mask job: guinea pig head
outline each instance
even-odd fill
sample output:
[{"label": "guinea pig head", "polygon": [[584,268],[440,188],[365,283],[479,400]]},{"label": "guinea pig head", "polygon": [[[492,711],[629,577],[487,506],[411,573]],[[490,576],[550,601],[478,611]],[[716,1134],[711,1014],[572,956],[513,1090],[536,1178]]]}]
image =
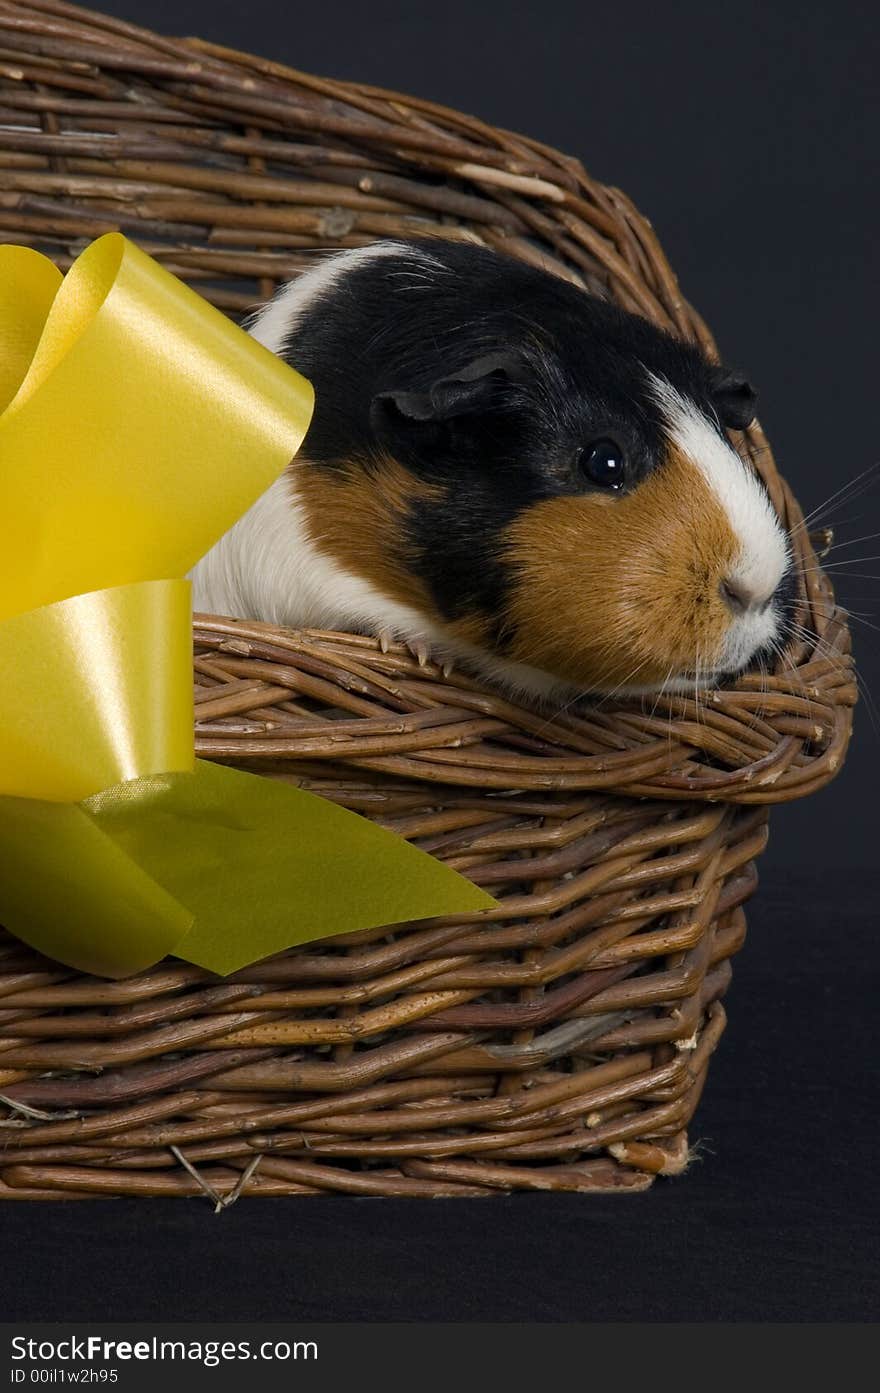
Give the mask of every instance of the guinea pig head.
[{"label": "guinea pig head", "polygon": [[691,362],[698,380],[687,382],[680,353],[672,352],[673,372],[656,363],[608,361],[603,374],[587,361],[577,378],[551,354],[531,346],[526,352],[495,351],[419,393],[403,392],[379,399],[380,428],[410,480],[404,552],[428,597],[427,609],[454,635],[522,669],[537,669],[585,691],[685,689],[734,675],[779,644],[785,624],[788,545],[765,489],[725,437],[725,425],[741,427],[751,419],[753,394],[743,379]]}]

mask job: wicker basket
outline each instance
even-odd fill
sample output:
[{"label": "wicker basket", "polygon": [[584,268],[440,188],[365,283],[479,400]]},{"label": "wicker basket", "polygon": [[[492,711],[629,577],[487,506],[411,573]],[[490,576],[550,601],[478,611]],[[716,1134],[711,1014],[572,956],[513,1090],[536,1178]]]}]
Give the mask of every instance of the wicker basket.
[{"label": "wicker basket", "polygon": [[[687,1165],[686,1130],[725,1020],[722,1004],[766,832],[767,807],[816,790],[841,767],[856,694],[846,624],[758,426],[734,441],[765,479],[805,570],[801,620],[816,636],[765,682],[748,676],[734,689],[543,717],[515,707],[463,676],[420,667],[402,648],[383,654],[371,639],[196,618],[197,751],[303,786],[390,826],[493,890],[501,907],[479,923],[434,921],[338,938],[294,950],[221,981],[175,960],[118,984],[77,975],[0,936],[1,1194],[7,1198],[206,1194],[226,1203],[239,1194],[477,1195],[515,1189],[636,1190]],[[470,239],[554,271],[713,349],[707,329],[683,299],[650,228],[620,191],[595,184],[573,158],[428,103],[320,79],[193,40],[171,41],[54,0],[0,3],[0,240],[29,242],[67,265],[89,238],[118,227],[228,312],[247,310],[308,264],[311,247],[353,247],[390,234]]]}]

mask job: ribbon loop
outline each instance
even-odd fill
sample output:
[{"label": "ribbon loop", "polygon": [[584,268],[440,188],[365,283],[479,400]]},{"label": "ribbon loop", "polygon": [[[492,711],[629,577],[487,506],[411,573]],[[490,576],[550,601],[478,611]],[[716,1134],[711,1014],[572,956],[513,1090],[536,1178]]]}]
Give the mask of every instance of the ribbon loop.
[{"label": "ribbon loop", "polygon": [[42,952],[83,970],[117,977],[138,971],[171,951],[223,974],[296,942],[380,924],[491,907],[495,901],[448,868],[364,819],[295,788],[194,760],[190,587],[182,577],[286,468],[306,435],[314,401],[310,384],[119,234],[107,234],[87,248],[64,279],[44,257],[21,247],[0,247],[0,758],[0,921]]},{"label": "ribbon loop", "polygon": [[0,623],[0,794],[75,803],[116,783],[159,773],[194,768],[190,585],[185,580],[144,582],[77,596]]}]

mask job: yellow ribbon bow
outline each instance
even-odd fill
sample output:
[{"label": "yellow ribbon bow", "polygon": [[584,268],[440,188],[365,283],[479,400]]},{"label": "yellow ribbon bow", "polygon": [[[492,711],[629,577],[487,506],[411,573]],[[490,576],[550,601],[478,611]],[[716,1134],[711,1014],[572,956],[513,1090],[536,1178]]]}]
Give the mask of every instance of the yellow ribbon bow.
[{"label": "yellow ribbon bow", "polygon": [[222,974],[297,943],[358,928],[492,907],[495,901],[447,867],[355,814],[290,786],[194,759],[190,585],[182,577],[287,466],[305,436],[314,403],[311,385],[123,237],[110,233],[87,247],[64,278],[44,256],[23,247],[0,248],[0,923],[45,954],[88,972],[121,978],[172,954]]}]

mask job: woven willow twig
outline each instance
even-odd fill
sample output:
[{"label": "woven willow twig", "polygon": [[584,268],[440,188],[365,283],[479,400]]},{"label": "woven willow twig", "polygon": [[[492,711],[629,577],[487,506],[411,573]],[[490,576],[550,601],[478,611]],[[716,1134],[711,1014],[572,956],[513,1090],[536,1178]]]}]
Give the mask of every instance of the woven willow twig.
[{"label": "woven willow twig", "polygon": [[[724,1023],[723,997],[766,834],[766,805],[800,797],[827,782],[844,759],[856,692],[845,619],[818,564],[800,512],[757,425],[734,441],[766,481],[803,571],[799,621],[816,638],[793,647],[777,671],[721,691],[547,714],[520,709],[467,677],[418,666],[403,648],[383,653],[372,639],[197,616],[194,633],[198,753],[296,783],[391,827],[492,890],[500,908],[475,920],[437,920],[346,936],[296,949],[222,980],[173,960],[118,984],[61,969],[0,933],[0,1197],[29,1199],[102,1194],[207,1195],[222,1206],[241,1195],[318,1194],[476,1195],[511,1189],[639,1189],[687,1164],[686,1130]],[[684,299],[650,228],[622,193],[595,183],[572,157],[426,102],[307,75],[194,40],[170,40],[56,0],[0,1],[0,239],[39,246],[65,267],[91,238],[117,227],[229,313],[247,310],[308,264],[312,247],[353,247],[390,234],[465,238],[544,267],[715,350],[707,328]]]}]

